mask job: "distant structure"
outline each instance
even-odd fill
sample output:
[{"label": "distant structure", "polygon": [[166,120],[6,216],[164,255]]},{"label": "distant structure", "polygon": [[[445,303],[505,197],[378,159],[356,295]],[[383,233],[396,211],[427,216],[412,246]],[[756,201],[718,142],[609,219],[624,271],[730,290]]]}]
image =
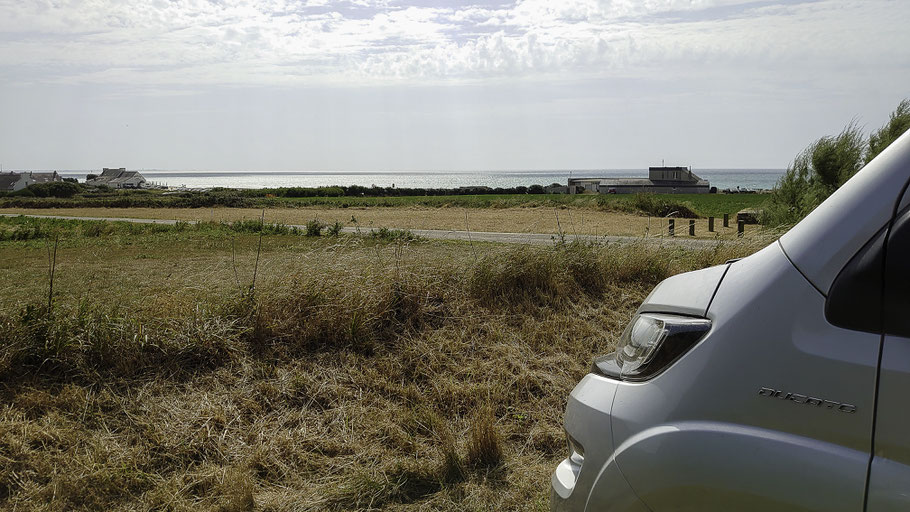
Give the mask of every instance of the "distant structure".
[{"label": "distant structure", "polygon": [[27,174],[9,172],[0,174],[0,191],[9,192],[17,191],[25,188],[33,182],[29,179]]},{"label": "distant structure", "polygon": [[649,178],[569,178],[568,183],[568,192],[572,194],[579,193],[624,194],[646,192],[666,194],[671,193],[709,193],[711,188],[709,182],[697,176],[688,167],[649,167]]},{"label": "distant structure", "polygon": [[101,175],[94,176],[91,178],[87,178],[85,184],[89,186],[107,186],[112,188],[123,189],[141,188],[145,186],[146,182],[145,178],[137,171],[127,171],[126,168],[103,168]]},{"label": "distant structure", "polygon": [[49,172],[30,172],[18,173],[14,172],[0,173],[0,191],[12,192],[20,190],[34,184],[59,181],[63,181],[62,177],[55,171]]},{"label": "distant structure", "polygon": [[33,183],[41,183],[58,182],[62,182],[63,178],[55,171],[50,172],[29,172],[28,174]]}]

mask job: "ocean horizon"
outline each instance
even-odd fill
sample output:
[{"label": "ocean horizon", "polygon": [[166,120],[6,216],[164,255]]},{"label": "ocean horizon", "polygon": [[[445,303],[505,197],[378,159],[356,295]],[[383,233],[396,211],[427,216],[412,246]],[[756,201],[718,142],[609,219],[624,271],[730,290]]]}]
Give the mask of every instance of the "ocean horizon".
[{"label": "ocean horizon", "polygon": [[[311,172],[289,171],[268,172],[256,171],[217,171],[137,169],[149,182],[170,187],[205,188],[219,187],[232,188],[268,188],[291,187],[348,186],[355,185],[412,188],[454,188],[470,186],[482,186],[507,188],[535,185],[566,184],[568,178],[586,178],[647,177],[647,169],[556,170],[532,171],[361,171],[323,171]],[[751,190],[773,188],[786,169],[693,169],[693,172],[720,190],[737,188]],[[100,173],[100,170],[65,170],[58,172],[65,177],[76,178],[83,182],[87,173]]]}]

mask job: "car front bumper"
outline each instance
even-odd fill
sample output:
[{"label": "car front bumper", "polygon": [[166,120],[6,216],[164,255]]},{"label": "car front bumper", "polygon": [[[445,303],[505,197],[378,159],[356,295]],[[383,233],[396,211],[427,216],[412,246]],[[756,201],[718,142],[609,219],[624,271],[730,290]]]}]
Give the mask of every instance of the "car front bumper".
[{"label": "car front bumper", "polygon": [[613,456],[614,448],[612,438],[610,411],[620,382],[593,374],[589,374],[583,378],[570,395],[565,414],[565,431],[572,440],[569,444],[570,456],[560,462],[551,477],[551,512],[610,511],[647,511],[646,507],[637,498],[620,471]]}]

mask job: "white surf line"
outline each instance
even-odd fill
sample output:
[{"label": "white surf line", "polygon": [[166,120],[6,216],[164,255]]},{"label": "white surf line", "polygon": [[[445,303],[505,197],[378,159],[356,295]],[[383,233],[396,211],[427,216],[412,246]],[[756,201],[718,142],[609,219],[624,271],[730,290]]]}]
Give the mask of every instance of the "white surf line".
[{"label": "white surf line", "polygon": [[[604,236],[565,234],[562,238],[555,234],[539,233],[522,233],[421,229],[411,229],[407,230],[417,236],[430,239],[466,241],[501,243],[533,245],[553,244],[560,240],[599,243],[618,243],[622,244],[641,243],[699,248],[712,247],[722,243],[733,243],[737,241],[657,237],[644,237],[609,235]],[[0,213],[2,217],[46,218],[64,220],[100,221],[173,225],[179,222],[196,223],[205,221],[192,220],[184,221],[173,219],[157,219],[122,217],[88,217],[53,215],[22,214]],[[343,227],[341,231],[347,234],[369,235],[381,228],[371,228]],[[290,228],[306,229],[305,225],[286,224]],[[386,228],[390,230],[397,228]]]}]

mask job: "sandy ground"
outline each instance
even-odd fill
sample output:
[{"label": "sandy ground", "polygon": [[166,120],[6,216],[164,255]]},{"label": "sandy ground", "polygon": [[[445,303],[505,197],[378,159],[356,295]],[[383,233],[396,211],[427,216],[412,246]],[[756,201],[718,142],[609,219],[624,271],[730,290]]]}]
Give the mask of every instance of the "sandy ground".
[{"label": "sandy ground", "polygon": [[[329,223],[339,222],[348,227],[378,228],[464,230],[490,232],[556,234],[562,232],[568,234],[631,236],[658,236],[667,234],[668,220],[661,218],[651,218],[619,213],[577,209],[531,208],[482,209],[441,208],[331,208],[265,209],[265,222],[288,224],[303,224],[314,219]],[[76,216],[81,217],[112,217],[207,221],[230,221],[261,218],[262,210],[234,208],[173,209],[169,208],[60,208],[56,209],[0,209],[0,213],[13,214]],[[695,224],[695,238],[736,238],[736,227],[732,221],[729,228],[722,227],[721,219],[715,220],[715,232],[708,232],[708,219],[696,219]],[[688,237],[689,221],[685,219],[676,219],[676,236]],[[746,226],[746,235],[751,236],[761,231],[759,226]]]}]

